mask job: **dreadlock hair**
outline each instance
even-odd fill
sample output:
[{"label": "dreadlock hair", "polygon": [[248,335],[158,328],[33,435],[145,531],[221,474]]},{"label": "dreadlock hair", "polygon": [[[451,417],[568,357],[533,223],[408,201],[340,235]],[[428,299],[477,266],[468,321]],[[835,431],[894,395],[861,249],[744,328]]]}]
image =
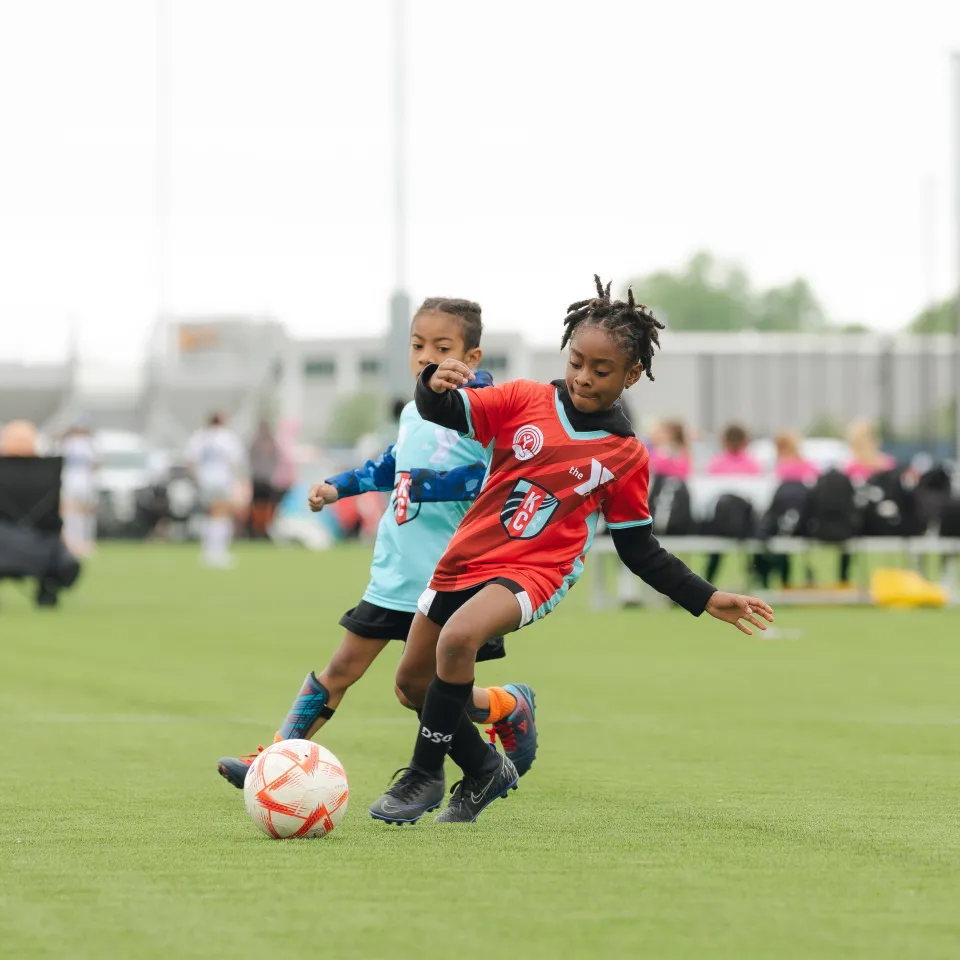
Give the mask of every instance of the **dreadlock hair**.
[{"label": "dreadlock hair", "polygon": [[475,302],[464,299],[434,297],[425,299],[418,309],[414,317],[425,312],[441,312],[455,316],[461,320],[464,342],[464,346],[466,350],[474,349],[480,346],[482,331],[481,306]]},{"label": "dreadlock hair", "polygon": [[665,328],[647,305],[635,303],[632,288],[628,288],[627,301],[610,300],[611,282],[604,287],[599,276],[595,274],[597,297],[573,303],[568,308],[564,324],[565,329],[561,342],[561,349],[567,346],[576,330],[596,325],[608,332],[618,345],[628,353],[632,364],[640,363],[648,378],[654,380],[651,370],[654,347],[660,347],[658,331]]}]

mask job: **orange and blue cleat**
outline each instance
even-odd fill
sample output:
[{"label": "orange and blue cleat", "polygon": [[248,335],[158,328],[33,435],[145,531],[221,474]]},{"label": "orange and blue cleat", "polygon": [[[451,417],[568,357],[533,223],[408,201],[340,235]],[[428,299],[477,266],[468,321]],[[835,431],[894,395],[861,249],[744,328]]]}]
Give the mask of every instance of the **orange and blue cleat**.
[{"label": "orange and blue cleat", "polygon": [[518,776],[523,776],[531,767],[535,759],[538,743],[538,736],[535,719],[535,693],[528,684],[506,684],[503,689],[516,697],[516,706],[510,714],[487,730],[488,735],[493,743],[499,738],[506,754],[516,768]]}]

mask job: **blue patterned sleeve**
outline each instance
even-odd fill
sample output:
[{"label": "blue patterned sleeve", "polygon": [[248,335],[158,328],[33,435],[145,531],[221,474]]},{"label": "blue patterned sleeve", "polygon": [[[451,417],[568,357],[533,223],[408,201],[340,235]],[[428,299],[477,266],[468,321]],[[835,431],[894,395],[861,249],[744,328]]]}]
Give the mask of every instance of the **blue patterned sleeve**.
[{"label": "blue patterned sleeve", "polygon": [[340,498],[354,496],[373,491],[391,491],[395,484],[395,471],[396,465],[393,452],[394,448],[392,444],[375,460],[369,460],[361,467],[327,478],[325,482],[335,487]]},{"label": "blue patterned sleeve", "polygon": [[486,472],[486,462],[478,461],[472,464],[456,467],[444,473],[424,468],[412,468],[410,472],[410,501],[415,502],[474,501],[479,492]]}]

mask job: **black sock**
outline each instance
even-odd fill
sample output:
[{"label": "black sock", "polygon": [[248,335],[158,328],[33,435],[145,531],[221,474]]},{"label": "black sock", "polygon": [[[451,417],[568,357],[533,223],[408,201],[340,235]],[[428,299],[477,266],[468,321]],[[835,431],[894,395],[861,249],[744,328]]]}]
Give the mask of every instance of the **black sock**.
[{"label": "black sock", "polygon": [[449,756],[459,766],[466,776],[479,778],[494,765],[499,763],[499,757],[489,746],[468,714],[464,712],[454,733],[454,737],[449,746]]},{"label": "black sock", "polygon": [[449,750],[461,718],[466,716],[465,708],[472,695],[473,681],[462,684],[452,684],[435,677],[428,689],[422,711],[418,735],[412,761],[415,766],[428,771],[438,771],[442,769],[445,757]]}]

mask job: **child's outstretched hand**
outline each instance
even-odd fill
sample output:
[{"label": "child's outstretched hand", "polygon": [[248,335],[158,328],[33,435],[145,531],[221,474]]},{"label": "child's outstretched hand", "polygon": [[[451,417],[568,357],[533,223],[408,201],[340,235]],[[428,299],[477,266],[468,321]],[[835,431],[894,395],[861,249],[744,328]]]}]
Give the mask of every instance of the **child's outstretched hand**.
[{"label": "child's outstretched hand", "polygon": [[706,612],[717,619],[733,624],[746,635],[752,635],[753,631],[740,621],[744,620],[761,630],[767,629],[764,620],[772,623],[774,619],[773,610],[768,604],[758,598],[717,591],[712,595],[705,608]]},{"label": "child's outstretched hand", "polygon": [[325,505],[335,503],[338,499],[338,493],[336,488],[330,484],[324,482],[312,485],[308,493],[308,505],[311,512],[320,512]]},{"label": "child's outstretched hand", "polygon": [[453,359],[447,359],[442,362],[433,374],[428,384],[432,391],[439,394],[448,391],[456,390],[471,380],[475,379],[475,374],[467,365],[460,361]]}]

